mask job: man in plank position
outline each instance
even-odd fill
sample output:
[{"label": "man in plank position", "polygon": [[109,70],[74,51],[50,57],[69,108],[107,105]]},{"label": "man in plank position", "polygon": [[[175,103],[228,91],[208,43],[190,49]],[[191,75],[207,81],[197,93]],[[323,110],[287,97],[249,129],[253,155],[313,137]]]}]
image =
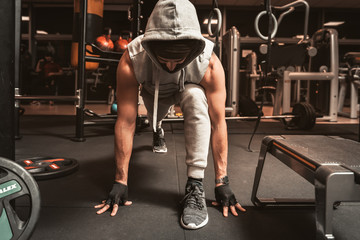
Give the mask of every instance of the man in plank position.
[{"label": "man in plank position", "polygon": [[154,9],[148,21],[145,34],[138,37],[131,42],[119,63],[117,71],[117,94],[118,116],[115,128],[115,151],[116,165],[115,182],[107,200],[95,208],[102,208],[96,213],[100,214],[112,207],[111,216],[116,215],[119,205],[132,205],[127,199],[128,170],[133,144],[133,139],[136,123],[139,85],[142,86],[141,95],[148,113],[149,119],[154,131],[154,152],[166,152],[164,133],[161,127],[161,121],[166,115],[170,106],[179,102],[184,118],[184,126],[187,172],[188,178],[185,190],[184,207],[180,222],[185,229],[197,229],[206,225],[208,221],[208,216],[203,185],[204,171],[207,165],[208,150],[210,142],[213,155],[215,170],[215,190],[216,200],[213,205],[223,205],[223,215],[227,218],[229,208],[233,215],[238,215],[236,210],[245,211],[237,201],[229,185],[227,174],[227,155],[228,151],[227,132],[227,127],[225,119],[225,108],[226,92],[224,71],[220,61],[213,52],[213,43],[202,36],[195,8],[188,0],[159,0]]}]

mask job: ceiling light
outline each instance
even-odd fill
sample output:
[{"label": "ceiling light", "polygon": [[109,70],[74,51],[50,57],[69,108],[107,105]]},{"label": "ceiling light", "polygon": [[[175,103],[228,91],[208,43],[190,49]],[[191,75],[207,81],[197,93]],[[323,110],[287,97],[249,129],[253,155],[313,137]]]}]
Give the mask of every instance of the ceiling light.
[{"label": "ceiling light", "polygon": [[[218,22],[218,20],[216,19],[212,19],[211,22],[211,24],[217,24]],[[206,18],[203,22],[203,24],[208,24],[208,18]]]},{"label": "ceiling light", "polygon": [[30,20],[29,16],[22,16],[22,21],[29,21]]},{"label": "ceiling light", "polygon": [[323,26],[329,27],[333,27],[341,25],[345,23],[345,21],[331,21],[323,24],[325,25]]},{"label": "ceiling light", "polygon": [[47,32],[42,30],[38,30],[37,29],[36,34],[41,34],[45,35],[49,33]]}]

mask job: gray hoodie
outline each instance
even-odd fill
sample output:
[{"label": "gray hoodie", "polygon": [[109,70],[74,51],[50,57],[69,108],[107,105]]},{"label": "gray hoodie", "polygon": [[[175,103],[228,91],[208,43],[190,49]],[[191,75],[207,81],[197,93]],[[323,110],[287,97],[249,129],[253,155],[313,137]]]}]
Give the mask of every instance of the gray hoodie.
[{"label": "gray hoodie", "polygon": [[[144,35],[141,35],[133,40],[128,46],[129,55],[132,62],[136,78],[139,83],[143,85],[143,88],[151,94],[154,94],[157,80],[160,87],[158,93],[160,98],[171,96],[176,92],[183,91],[185,82],[194,83],[198,84],[202,79],[207,69],[212,53],[214,44],[202,36],[195,8],[189,0],[159,0],[154,9],[148,21]],[[153,56],[148,48],[148,42],[156,40],[179,40],[182,39],[194,39],[198,40],[197,46],[193,51],[184,68],[174,73],[169,73],[162,69],[155,56]]]}]

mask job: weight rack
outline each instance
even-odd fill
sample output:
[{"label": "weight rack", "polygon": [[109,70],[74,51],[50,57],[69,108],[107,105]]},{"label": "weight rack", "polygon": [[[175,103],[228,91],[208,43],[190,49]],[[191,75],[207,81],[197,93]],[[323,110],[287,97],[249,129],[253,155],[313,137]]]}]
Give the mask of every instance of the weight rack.
[{"label": "weight rack", "polygon": [[[92,126],[98,124],[102,122],[90,121],[85,120],[85,107],[84,109],[85,101],[84,97],[85,79],[85,62],[98,62],[115,63],[119,62],[119,60],[122,54],[116,53],[106,53],[92,44],[91,45],[96,52],[102,56],[107,54],[111,57],[102,57],[86,56],[86,44],[87,46],[85,35],[86,37],[87,11],[88,6],[87,4],[87,0],[81,0],[80,3],[79,23],[80,25],[80,35],[78,53],[78,60],[77,83],[77,87],[76,92],[79,99],[78,103],[76,106],[76,124],[75,137],[71,139],[74,141],[81,142],[85,141],[84,134],[84,126]],[[136,15],[135,20],[135,26],[133,26],[134,37],[138,36],[141,32],[140,27],[140,20],[142,19],[141,12],[141,5],[144,3],[140,0],[134,0],[133,7]]]}]

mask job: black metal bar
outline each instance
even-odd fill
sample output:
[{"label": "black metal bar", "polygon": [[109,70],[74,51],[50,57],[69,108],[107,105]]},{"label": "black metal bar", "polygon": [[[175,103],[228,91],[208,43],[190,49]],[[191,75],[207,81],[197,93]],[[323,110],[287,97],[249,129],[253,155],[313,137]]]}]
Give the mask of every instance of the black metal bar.
[{"label": "black metal bar", "polygon": [[0,111],[1,115],[0,122],[0,156],[8,159],[15,160],[14,122],[14,81],[15,71],[14,66],[15,56],[15,1],[0,1],[0,7],[2,14],[0,24],[0,47],[1,51],[0,62],[0,80],[1,84],[0,91]]},{"label": "black metal bar", "polygon": [[36,65],[37,53],[36,38],[35,40],[36,30],[36,8],[34,7],[32,1],[31,3],[30,1],[28,10],[29,12],[29,26],[28,24],[29,30],[29,46],[28,44],[30,55],[31,53],[31,63],[32,67],[35,67]]},{"label": "black metal bar", "polygon": [[133,4],[134,10],[133,8],[133,13],[135,13],[135,16],[133,16],[133,36],[134,38],[142,34],[141,25],[141,19],[143,18],[142,13],[141,6],[143,3],[143,1],[141,0],[133,0]]},{"label": "black metal bar", "polygon": [[[21,32],[21,0],[16,0],[15,3],[15,42],[14,40],[15,46],[15,57],[14,68],[15,72],[14,79],[14,84],[15,90],[14,94],[16,95],[20,93],[21,86],[20,81],[21,74],[20,57]],[[15,99],[14,114],[14,131],[15,139],[19,139],[21,138],[20,131],[20,103],[19,101]]]},{"label": "black metal bar", "polygon": [[104,62],[117,63],[121,60],[119,59],[112,59],[100,57],[86,56],[85,55],[85,60],[89,62]]},{"label": "black metal bar", "polygon": [[14,41],[15,45],[14,66],[15,73],[14,78],[14,87],[16,88],[20,88],[20,55],[21,27],[21,0],[15,0],[15,14],[14,18],[15,24],[15,37]]},{"label": "black metal bar", "polygon": [[77,96],[55,96],[51,95],[47,96],[48,95],[34,96],[24,96],[18,95],[14,97],[16,98],[14,99],[19,100],[48,100],[65,101],[75,101],[79,100],[79,97]]},{"label": "black metal bar", "polygon": [[138,0],[137,3],[137,30],[136,28],[137,36],[138,36],[142,33],[141,30],[141,17],[142,19],[141,8],[142,0]]},{"label": "black metal bar", "polygon": [[115,124],[116,120],[116,118],[112,119],[108,119],[110,118],[106,119],[100,119],[88,120],[84,122],[85,127],[86,126],[103,125],[111,125]]},{"label": "black metal bar", "polygon": [[79,101],[76,107],[76,135],[73,141],[81,141],[79,142],[85,141],[84,136],[84,95],[83,91],[85,86],[84,80],[85,76],[85,44],[86,32],[87,0],[80,0],[80,11],[79,15],[80,21],[79,20],[80,28],[80,35],[78,51],[78,86],[77,93],[79,97]]},{"label": "black metal bar", "polygon": [[[263,119],[284,119],[291,118],[295,118],[298,116],[292,115],[280,115],[278,116],[261,116],[260,118]],[[254,120],[258,119],[258,117],[256,116],[243,116],[241,117],[225,117],[226,120]],[[182,121],[185,119],[183,117],[176,117],[172,118],[166,118],[161,121],[165,122],[180,121]]]}]

